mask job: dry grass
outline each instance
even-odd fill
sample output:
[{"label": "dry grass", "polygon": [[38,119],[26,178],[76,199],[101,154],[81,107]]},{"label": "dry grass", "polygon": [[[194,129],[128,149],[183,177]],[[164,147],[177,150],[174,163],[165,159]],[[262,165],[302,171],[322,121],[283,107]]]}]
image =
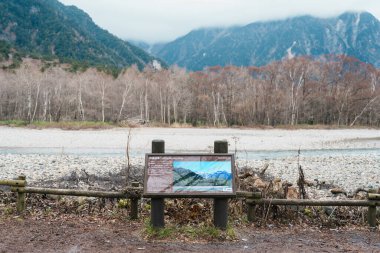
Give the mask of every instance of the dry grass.
[{"label": "dry grass", "polygon": [[118,125],[113,123],[107,122],[103,122],[81,121],[65,121],[57,122],[39,121],[35,121],[31,123],[26,122],[28,121],[12,120],[9,120],[5,121],[0,121],[0,125],[14,127],[25,127],[35,129],[60,128],[58,129],[70,130],[93,129],[107,129],[111,128],[118,127]]},{"label": "dry grass", "polygon": [[152,121],[145,125],[137,124],[139,123],[122,122],[118,123],[110,122],[88,121],[63,121],[59,122],[37,121],[31,123],[21,120],[4,120],[0,122],[0,126],[21,127],[25,127],[39,129],[52,128],[56,128],[68,130],[95,129],[105,129],[121,127],[136,128],[144,126],[150,127],[169,128],[210,128],[221,129],[226,128],[245,129],[260,129],[264,130],[269,129],[300,130],[305,129],[324,129],[328,130],[333,129],[380,129],[379,127],[363,126],[356,126],[351,127],[347,126],[329,125],[316,125],[300,124],[292,126],[290,125],[278,125],[274,126],[264,125],[248,125],[244,126],[236,125],[231,126],[223,125],[208,125],[206,124],[194,126],[188,123],[176,123],[170,124]]}]

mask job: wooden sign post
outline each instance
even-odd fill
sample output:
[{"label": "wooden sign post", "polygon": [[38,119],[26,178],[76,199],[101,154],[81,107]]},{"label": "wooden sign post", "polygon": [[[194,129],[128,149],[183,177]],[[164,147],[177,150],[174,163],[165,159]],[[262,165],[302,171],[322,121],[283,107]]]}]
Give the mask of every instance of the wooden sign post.
[{"label": "wooden sign post", "polygon": [[[214,226],[218,228],[226,230],[225,229],[227,228],[228,216],[228,198],[214,198]],[[227,154],[228,152],[228,142],[226,141],[215,141],[214,144],[214,153],[219,154],[219,153],[223,153]]]},{"label": "wooden sign post", "polygon": [[144,197],[151,197],[151,223],[154,228],[161,228],[165,226],[164,221],[164,198],[212,198],[214,201],[214,226],[221,229],[227,229],[228,213],[228,199],[236,196],[234,180],[234,154],[228,154],[228,145],[227,141],[215,141],[214,154],[164,154],[164,142],[156,140],[152,142],[152,153],[146,155],[144,182]]},{"label": "wooden sign post", "polygon": [[[165,226],[164,219],[164,206],[165,206],[163,197],[152,197],[151,200],[151,225],[155,228],[162,228]],[[152,143],[152,153],[155,154],[160,154],[165,153],[165,142],[162,140],[153,140]]]}]

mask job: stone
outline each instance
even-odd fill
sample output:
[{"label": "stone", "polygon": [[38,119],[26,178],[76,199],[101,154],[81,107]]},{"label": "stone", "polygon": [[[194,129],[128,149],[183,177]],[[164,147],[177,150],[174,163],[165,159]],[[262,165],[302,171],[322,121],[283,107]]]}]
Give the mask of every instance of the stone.
[{"label": "stone", "polygon": [[334,188],[329,191],[333,194],[347,194],[347,193],[344,189],[337,187],[339,188]]},{"label": "stone", "polygon": [[311,187],[316,185],[315,182],[314,182],[310,180],[306,180],[305,178],[304,182],[307,186]]}]

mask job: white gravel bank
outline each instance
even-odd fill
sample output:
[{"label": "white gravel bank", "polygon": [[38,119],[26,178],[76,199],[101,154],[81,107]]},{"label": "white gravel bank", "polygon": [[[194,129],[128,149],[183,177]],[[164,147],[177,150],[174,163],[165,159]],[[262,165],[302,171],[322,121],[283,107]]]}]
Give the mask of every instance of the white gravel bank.
[{"label": "white gravel bank", "polygon": [[[289,130],[275,129],[271,130],[251,129],[247,130],[235,129],[211,129],[189,128],[132,128],[131,149],[149,152],[152,140],[157,139],[162,139],[166,141],[166,150],[187,151],[208,151],[215,140],[225,139],[229,141],[231,150],[235,147],[240,150],[272,150],[319,149],[362,148],[380,148],[380,130],[366,129],[324,130]],[[128,129],[94,130],[70,131],[55,129],[47,129],[41,130],[18,128],[0,127],[0,147],[35,147],[80,148],[125,148],[127,143]]]},{"label": "white gravel bank", "polygon": [[[303,156],[301,151],[300,164],[304,168],[306,179],[323,181],[340,186],[347,190],[352,191],[360,187],[380,187],[380,131],[367,129],[341,130],[267,130],[211,129],[198,129],[138,128],[132,130],[131,152],[150,152],[151,140],[156,139],[163,139],[166,143],[166,150],[180,152],[189,152],[196,151],[211,152],[214,140],[227,139],[230,144],[230,151],[238,150],[244,152],[249,152],[257,150],[305,150],[326,150],[323,155]],[[113,156],[104,156],[68,155],[64,153],[44,155],[40,154],[11,154],[1,153],[6,148],[50,148],[57,147],[62,149],[79,148],[93,148],[124,149],[127,141],[128,129],[124,129],[77,131],[67,131],[55,129],[38,130],[17,128],[0,127],[0,172],[0,178],[13,178],[21,174],[26,174],[30,183],[49,180],[55,180],[66,176],[75,171],[79,172],[85,169],[87,173],[103,176],[121,171],[127,162],[123,155]],[[292,156],[262,160],[245,160],[241,154],[239,160],[239,168],[246,165],[260,169],[264,163],[269,163],[268,173],[272,175],[295,183],[298,177],[297,162],[297,156]],[[369,149],[373,150],[370,154],[362,153],[345,153],[329,156],[329,149]],[[143,157],[132,157],[132,164],[142,166],[144,162]]]}]

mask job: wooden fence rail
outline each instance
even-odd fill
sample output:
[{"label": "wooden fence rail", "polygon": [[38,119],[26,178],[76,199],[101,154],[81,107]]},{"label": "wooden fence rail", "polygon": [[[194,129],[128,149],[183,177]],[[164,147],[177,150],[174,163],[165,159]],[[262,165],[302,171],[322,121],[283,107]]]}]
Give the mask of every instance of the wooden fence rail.
[{"label": "wooden fence rail", "polygon": [[11,192],[24,193],[47,194],[51,195],[55,195],[78,196],[92,197],[107,198],[137,198],[141,197],[142,189],[143,188],[129,187],[124,191],[115,192],[107,191],[89,191],[85,190],[63,189],[43,188],[31,187],[11,187]]},{"label": "wooden fence rail", "polygon": [[0,180],[0,185],[10,186],[25,187],[26,181],[24,180]]},{"label": "wooden fence rail", "polygon": [[380,199],[379,201],[369,200],[322,200],[300,199],[248,199],[247,202],[249,204],[261,204],[278,205],[282,205],[305,206],[360,206],[364,207],[373,206],[380,206]]},{"label": "wooden fence rail", "polygon": [[[92,191],[69,189],[56,189],[48,188],[26,187],[27,183],[24,176],[19,176],[17,180],[0,180],[0,185],[11,186],[11,191],[17,193],[17,212],[22,213],[25,209],[25,194],[27,193],[56,195],[77,196],[109,198],[129,198],[131,202],[130,219],[138,219],[138,202],[143,196],[143,188],[136,182],[132,183],[132,187],[128,187],[123,191],[116,192],[106,191]],[[281,205],[304,206],[355,206],[368,207],[368,222],[371,227],[376,227],[376,207],[380,205],[380,194],[368,194],[368,200],[322,200],[300,199],[274,199],[262,198],[261,192],[250,192],[236,191],[236,197],[245,199],[248,206],[247,216],[249,221],[254,221],[254,211],[256,205]]]},{"label": "wooden fence rail", "polygon": [[0,180],[0,185],[11,186],[11,191],[17,193],[17,201],[16,205],[18,213],[22,213],[26,210],[25,193],[44,194],[55,195],[78,196],[92,197],[107,198],[127,198],[131,200],[130,219],[138,219],[138,202],[142,196],[143,188],[139,187],[139,182],[132,182],[132,187],[128,187],[123,191],[114,192],[108,191],[93,191],[70,189],[62,189],[46,188],[30,187],[26,187],[27,184],[25,176],[21,175],[23,176],[19,176],[17,180]]},{"label": "wooden fence rail", "polygon": [[368,213],[367,220],[370,227],[374,227],[377,225],[376,218],[376,207],[380,205],[380,194],[368,194],[368,200],[322,200],[300,199],[266,199],[260,198],[258,194],[253,194],[252,197],[247,197],[246,202],[248,205],[248,212],[247,214],[249,222],[254,220],[254,211],[256,205],[281,205],[304,206],[355,206],[368,207]]}]

